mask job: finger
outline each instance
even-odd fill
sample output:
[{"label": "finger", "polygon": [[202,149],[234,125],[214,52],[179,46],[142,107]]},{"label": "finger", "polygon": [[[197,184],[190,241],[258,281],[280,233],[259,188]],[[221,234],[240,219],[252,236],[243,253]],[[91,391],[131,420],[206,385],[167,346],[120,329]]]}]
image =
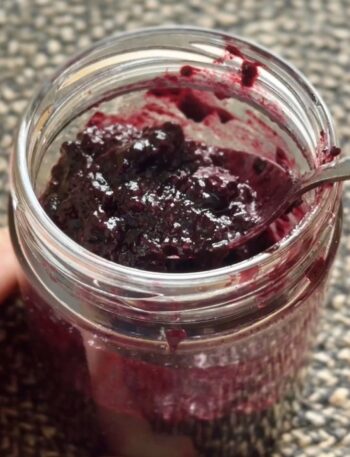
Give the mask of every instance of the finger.
[{"label": "finger", "polygon": [[103,348],[88,332],[82,332],[83,336],[90,375],[93,396],[96,403],[99,421],[110,451],[114,456],[133,457],[199,457],[189,437],[177,435],[171,436],[154,432],[150,424],[143,416],[139,406],[125,380],[124,373],[128,368],[123,357],[111,348]]},{"label": "finger", "polygon": [[19,266],[14,252],[12,246],[10,239],[9,233],[7,228],[1,228],[0,231],[0,303],[2,303],[14,289],[17,283],[17,275],[19,271]]}]

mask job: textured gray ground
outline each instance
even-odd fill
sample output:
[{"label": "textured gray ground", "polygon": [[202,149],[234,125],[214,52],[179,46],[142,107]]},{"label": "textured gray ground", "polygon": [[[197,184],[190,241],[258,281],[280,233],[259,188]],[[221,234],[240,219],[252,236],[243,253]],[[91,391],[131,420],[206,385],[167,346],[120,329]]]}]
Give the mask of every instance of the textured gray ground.
[{"label": "textured gray ground", "polygon": [[[126,2],[119,1],[65,0],[0,0],[0,226],[6,224],[7,180],[8,157],[17,122],[37,82],[72,53],[113,32],[145,26],[175,23],[219,28],[246,36],[283,55],[305,73],[321,92],[335,118],[340,142],[345,152],[350,150],[350,0],[244,0],[190,0],[186,2],[153,0]],[[350,311],[348,307],[350,302],[350,186],[346,186],[344,198],[344,230],[340,250],[333,274],[332,288],[312,362],[312,371],[305,400],[293,422],[291,431],[283,435],[276,457],[327,456],[350,456]],[[27,336],[20,303],[11,300],[0,312],[0,453],[1,457],[56,456],[82,456],[81,452],[68,444],[46,415],[46,408],[38,388],[27,351]]]}]

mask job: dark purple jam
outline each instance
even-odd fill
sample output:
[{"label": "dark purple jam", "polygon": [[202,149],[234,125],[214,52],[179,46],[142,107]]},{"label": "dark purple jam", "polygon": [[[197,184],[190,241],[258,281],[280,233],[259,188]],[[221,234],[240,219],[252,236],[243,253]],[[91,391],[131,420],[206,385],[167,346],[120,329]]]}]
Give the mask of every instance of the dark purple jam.
[{"label": "dark purple jam", "polygon": [[[169,100],[169,102],[177,107],[179,111],[183,113],[187,119],[192,120],[197,123],[202,122],[211,115],[216,114],[222,123],[226,123],[234,119],[234,116],[228,111],[220,107],[215,104],[211,104],[204,100],[203,95],[190,89],[183,89],[173,88],[169,89],[165,88],[159,88],[149,91],[151,95]],[[184,70],[186,77],[189,73],[188,69],[193,67],[183,67],[181,75],[184,75]]]},{"label": "dark purple jam", "polygon": [[[252,240],[238,246],[233,242],[258,223],[263,201],[281,190],[293,166],[283,142],[278,140],[276,133],[259,120],[259,127],[269,145],[268,155],[258,137],[253,140],[256,119],[248,112],[243,121],[248,128],[242,130],[225,102],[230,93],[226,85],[214,84],[213,95],[196,89],[196,78],[211,78],[200,69],[185,65],[177,76],[170,73],[156,79],[151,89],[145,95],[145,105],[128,117],[96,113],[76,138],[62,144],[60,158],[52,170],[50,182],[40,199],[45,211],[62,231],[83,247],[104,258],[120,264],[145,270],[177,273],[213,269],[239,262],[267,249],[287,234],[304,215],[303,208],[291,207],[291,219],[285,215]],[[26,297],[30,323],[37,337],[37,352],[45,362],[42,367],[54,408],[67,424],[67,438],[92,451],[90,456],[112,455],[130,457],[206,457],[270,455],[278,431],[282,428],[283,411],[294,398],[292,382],[302,366],[312,328],[318,299],[309,302],[293,321],[287,318],[288,309],[270,334],[264,329],[248,336],[245,345],[232,339],[232,348],[215,337],[195,354],[178,351],[192,333],[175,325],[163,329],[164,353],[130,349],[122,342],[120,347],[65,322],[29,285]],[[239,81],[233,74],[232,84],[240,84],[246,95],[259,76],[259,63],[246,60],[239,49],[228,43],[225,57],[215,61],[219,64],[234,58],[242,59]],[[251,283],[256,301],[252,306],[265,307],[265,298],[253,282],[258,266],[240,273],[239,281]],[[221,140],[231,148],[217,147],[188,138],[184,133],[193,129]],[[336,147],[324,153],[324,160],[328,161],[339,152]],[[120,326],[125,323],[125,333],[133,326],[115,313]],[[313,281],[317,280],[313,267],[305,273]],[[241,151],[236,143],[246,145],[250,153]],[[271,289],[275,291],[274,276],[271,272]],[[324,270],[323,257],[316,266]]]},{"label": "dark purple jam", "polygon": [[[74,141],[66,142],[62,145],[60,159],[52,170],[51,180],[41,199],[42,204],[47,213],[60,229],[78,243],[98,255],[120,264],[141,269],[163,272],[179,272],[198,271],[221,267],[250,257],[270,246],[275,241],[269,230],[247,244],[235,249],[230,249],[230,242],[250,229],[259,219],[259,197],[254,185],[256,178],[264,172],[267,162],[251,154],[206,145],[185,138],[182,126],[168,121],[156,127],[140,128],[121,121],[116,117],[97,113]],[[200,122],[206,113],[192,110],[199,104],[191,103],[182,107],[190,119]]]},{"label": "dark purple jam", "polygon": [[252,87],[256,80],[258,76],[258,64],[254,62],[247,61],[243,61],[241,68],[241,82],[242,86],[247,87]]}]

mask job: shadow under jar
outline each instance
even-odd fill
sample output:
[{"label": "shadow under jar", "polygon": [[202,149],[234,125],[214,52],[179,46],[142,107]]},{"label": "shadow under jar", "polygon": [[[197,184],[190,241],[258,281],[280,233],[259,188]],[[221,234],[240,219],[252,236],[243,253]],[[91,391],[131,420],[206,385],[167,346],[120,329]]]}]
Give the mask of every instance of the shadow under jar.
[{"label": "shadow under jar", "polygon": [[[91,456],[110,455],[129,457],[232,457],[269,455],[295,400],[327,285],[340,234],[340,189],[338,185],[326,186],[308,194],[299,206],[269,228],[276,242],[250,258],[218,269],[187,273],[161,273],[139,270],[110,262],[84,249],[58,229],[43,210],[39,200],[50,178],[50,170],[57,161],[61,143],[74,137],[97,111],[127,116],[145,113],[144,125],[156,125],[169,119],[183,122],[185,136],[219,147],[230,147],[249,152],[257,148],[262,156],[281,163],[297,175],[313,168],[328,159],[327,155],[336,142],[330,117],[321,99],[307,81],[289,65],[267,51],[242,39],[217,32],[186,28],[144,30],[108,38],[71,60],[43,85],[30,104],[21,123],[12,160],[12,201],[10,207],[10,222],[13,242],[24,271],[21,287],[35,348],[55,412],[65,423],[67,439],[77,443]],[[149,99],[160,87],[175,92],[181,88],[203,94],[216,108],[198,118],[180,107],[169,108],[169,100]],[[254,75],[254,81],[244,79],[248,75]]]}]

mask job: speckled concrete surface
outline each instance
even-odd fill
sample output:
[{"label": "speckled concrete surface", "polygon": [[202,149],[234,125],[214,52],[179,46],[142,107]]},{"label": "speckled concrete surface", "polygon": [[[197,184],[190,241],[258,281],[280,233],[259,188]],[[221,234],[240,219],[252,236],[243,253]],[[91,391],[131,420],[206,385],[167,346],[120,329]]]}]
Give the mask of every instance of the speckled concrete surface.
[{"label": "speckled concrete surface", "polygon": [[[291,61],[309,77],[324,97],[336,121],[340,143],[350,154],[350,26],[350,0],[230,0],[190,0],[186,2],[153,0],[126,2],[111,0],[98,1],[68,0],[1,0],[0,5],[0,225],[6,225],[8,155],[17,122],[37,82],[48,74],[70,54],[111,33],[146,26],[177,23],[219,28],[241,34],[263,44]],[[350,455],[350,209],[350,186],[346,186],[344,201],[344,228],[342,241],[332,278],[332,287],[316,348],[313,355],[312,370],[306,396],[293,422],[291,431],[284,434],[274,457],[338,456],[346,457]],[[27,348],[27,335],[20,302],[11,299],[0,311],[0,453],[2,457],[28,456],[62,457],[83,457],[83,453],[68,443],[50,420],[33,372]]]}]

